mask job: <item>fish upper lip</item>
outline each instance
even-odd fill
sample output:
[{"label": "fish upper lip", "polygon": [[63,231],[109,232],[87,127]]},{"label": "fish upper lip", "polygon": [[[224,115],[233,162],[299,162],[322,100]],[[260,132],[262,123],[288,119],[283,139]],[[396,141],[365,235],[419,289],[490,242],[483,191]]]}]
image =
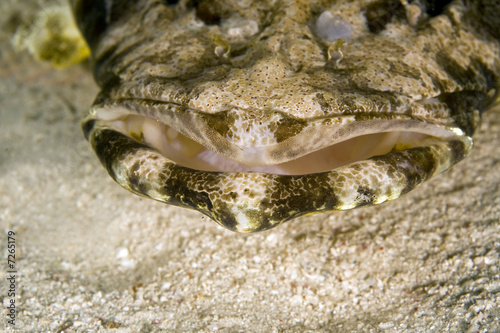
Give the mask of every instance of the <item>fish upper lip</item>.
[{"label": "fish upper lip", "polygon": [[[396,131],[406,131],[425,134],[445,141],[464,135],[460,128],[432,122],[405,114],[362,113],[321,117],[309,120],[295,119],[279,111],[272,110],[261,112],[256,119],[252,118],[252,111],[233,108],[213,114],[209,114],[169,102],[135,99],[127,99],[105,104],[95,105],[90,117],[107,121],[131,115],[154,119],[166,125],[219,154],[249,165],[265,165],[282,163],[346,140],[363,135]],[[257,140],[262,133],[273,136],[264,143]],[[238,122],[246,122],[244,131]],[[301,147],[308,147],[306,151],[301,151]],[[235,133],[235,128],[241,132]]]}]

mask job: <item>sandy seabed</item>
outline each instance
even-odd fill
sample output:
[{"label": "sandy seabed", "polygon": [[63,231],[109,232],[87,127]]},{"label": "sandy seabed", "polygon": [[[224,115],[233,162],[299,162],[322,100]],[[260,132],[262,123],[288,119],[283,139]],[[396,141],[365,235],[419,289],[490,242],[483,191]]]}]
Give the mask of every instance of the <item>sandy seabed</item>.
[{"label": "sandy seabed", "polygon": [[165,205],[135,196],[119,187],[107,174],[81,133],[80,123],[98,91],[88,70],[82,64],[63,71],[56,71],[46,64],[35,63],[27,53],[16,54],[9,42],[15,27],[41,7],[42,1],[26,1],[22,4],[14,1],[2,1],[0,25],[0,215],[2,262],[0,266],[1,328],[12,331],[8,316],[10,303],[7,258],[7,232],[15,231],[16,259],[15,299],[16,311],[15,328],[23,332],[406,332],[500,332],[500,108],[485,113],[472,153],[466,160],[397,201],[377,207],[299,218],[267,232],[244,236],[225,230],[197,212]]}]

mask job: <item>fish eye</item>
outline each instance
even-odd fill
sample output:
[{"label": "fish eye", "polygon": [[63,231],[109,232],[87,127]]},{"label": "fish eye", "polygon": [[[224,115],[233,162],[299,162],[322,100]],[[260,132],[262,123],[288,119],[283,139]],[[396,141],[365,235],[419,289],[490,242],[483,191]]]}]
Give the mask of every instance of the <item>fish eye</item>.
[{"label": "fish eye", "polygon": [[365,9],[365,17],[367,22],[367,26],[370,32],[374,33],[378,33],[385,29],[386,25],[390,23],[395,17],[404,18],[405,14],[405,10],[402,4],[397,0],[382,0],[369,4]]},{"label": "fish eye", "polygon": [[426,13],[431,17],[434,17],[442,14],[445,8],[448,4],[452,2],[452,0],[425,0],[427,1],[423,1],[425,8]]},{"label": "fish eye", "polygon": [[207,0],[191,0],[190,3],[196,10],[196,16],[207,25],[215,25],[220,23],[221,19],[221,9],[217,1]]},{"label": "fish eye", "polygon": [[180,1],[181,0],[163,0],[164,3],[169,6],[173,6],[177,5]]}]

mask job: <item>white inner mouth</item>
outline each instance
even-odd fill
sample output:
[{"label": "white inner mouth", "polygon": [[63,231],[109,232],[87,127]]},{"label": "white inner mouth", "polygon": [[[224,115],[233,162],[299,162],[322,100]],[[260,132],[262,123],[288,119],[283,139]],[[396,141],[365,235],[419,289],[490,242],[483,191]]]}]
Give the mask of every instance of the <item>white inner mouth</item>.
[{"label": "white inner mouth", "polygon": [[273,174],[292,175],[299,175],[326,172],[356,161],[364,160],[374,156],[387,154],[393,150],[401,150],[419,146],[428,145],[440,140],[430,135],[408,131],[393,131],[362,135],[333,145],[281,164],[258,166],[250,166],[228,158],[216,153],[157,120],[135,115],[129,115],[118,120],[111,121],[110,125],[121,132],[160,151],[163,155],[177,164],[193,169],[205,171],[232,172],[244,172],[253,171]]}]

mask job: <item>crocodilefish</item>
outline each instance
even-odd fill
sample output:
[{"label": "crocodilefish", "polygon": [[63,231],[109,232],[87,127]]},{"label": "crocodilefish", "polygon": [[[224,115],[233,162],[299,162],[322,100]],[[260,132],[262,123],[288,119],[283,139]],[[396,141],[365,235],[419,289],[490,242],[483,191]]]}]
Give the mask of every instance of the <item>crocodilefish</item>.
[{"label": "crocodilefish", "polygon": [[101,90],[82,126],[86,137],[111,177],[123,187],[139,195],[170,204],[198,210],[228,229],[239,232],[262,231],[301,215],[349,209],[394,200],[463,159],[471,150],[482,112],[499,102],[500,60],[500,2],[492,0],[433,1],[413,0],[72,0],[72,8],[78,25],[91,50],[94,76]]}]

